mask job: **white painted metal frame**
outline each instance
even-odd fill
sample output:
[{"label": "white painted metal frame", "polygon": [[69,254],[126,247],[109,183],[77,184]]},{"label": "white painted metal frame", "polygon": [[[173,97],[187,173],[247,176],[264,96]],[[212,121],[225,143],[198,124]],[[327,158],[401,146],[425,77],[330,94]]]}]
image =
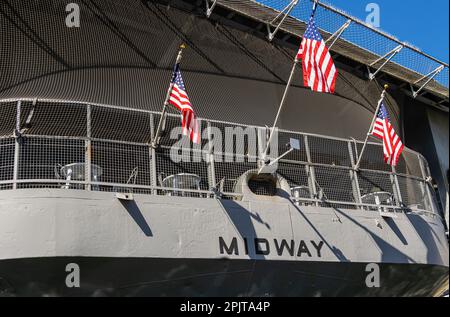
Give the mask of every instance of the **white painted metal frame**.
[{"label": "white painted metal frame", "polygon": [[17,189],[18,171],[19,165],[20,143],[19,139],[20,137],[20,129],[21,107],[21,100],[17,100],[16,111],[16,125],[14,133],[15,142],[14,157],[13,178],[13,189]]},{"label": "white painted metal frame", "polygon": [[415,92],[412,84],[411,87],[411,88],[413,95],[414,98],[418,98],[417,97],[422,90],[434,79],[445,67],[444,65],[441,65],[428,74],[424,76],[415,82],[414,81],[414,85],[416,85],[423,81],[423,80],[427,79],[420,88],[416,91]]},{"label": "white painted metal frame", "polygon": [[[312,195],[310,199],[306,198],[299,199],[310,202],[318,206],[325,201],[331,204],[350,205],[360,207],[380,207],[361,203],[360,191],[357,174],[351,166],[332,166],[327,164],[313,163],[310,151],[308,136],[318,137],[346,142],[348,149],[348,153],[354,165],[352,144],[356,141],[347,139],[311,134],[301,133],[294,131],[279,130],[283,133],[294,133],[304,140],[307,162],[292,161],[283,159],[283,162],[297,164],[305,166],[308,183]],[[85,159],[88,165],[91,160],[90,146],[92,141],[99,141],[120,144],[148,146],[150,159],[151,185],[143,185],[99,182],[91,179],[88,167],[84,181],[63,181],[72,184],[83,184],[86,190],[92,190],[94,186],[117,186],[123,188],[147,189],[156,195],[158,190],[171,190],[167,188],[157,186],[156,151],[148,144],[115,140],[92,138],[91,133],[91,108],[94,104],[86,103],[78,103],[86,105],[86,118],[87,128],[85,137],[50,136],[42,135],[27,135],[26,138],[39,138],[69,140],[84,140],[86,145]],[[336,201],[327,199],[323,200],[318,197],[315,168],[332,167],[336,169],[348,170],[354,193],[355,202],[347,201]],[[60,183],[62,180],[52,179],[19,179],[20,145],[19,137],[15,131],[11,136],[15,138],[14,163],[14,171],[13,180],[0,181],[0,184],[13,184],[13,189],[17,189],[17,184],[45,184]],[[411,151],[419,156],[422,177],[400,174],[394,169],[390,171],[372,171],[381,174],[385,174],[390,176],[394,189],[394,195],[398,203],[402,201],[400,190],[397,177],[400,176],[419,181],[424,183],[427,173],[423,164],[423,158],[418,153]],[[198,150],[202,152],[207,151],[209,155],[207,176],[208,180],[209,190],[179,190],[181,191],[205,194],[209,197],[217,197],[217,191],[212,190],[216,183],[216,177],[214,157],[210,149]],[[433,203],[432,191],[424,184],[426,191],[426,195],[432,205],[432,211],[421,210],[422,213],[440,216]],[[150,113],[150,119],[151,133],[153,134],[155,129],[154,120],[154,115],[158,113],[152,111],[121,108],[124,110]],[[16,100],[16,130],[21,126],[19,121],[23,100]],[[395,206],[383,206],[383,207],[400,210],[408,210],[405,206],[399,205]],[[235,197],[240,195],[235,193],[220,193],[220,196]],[[225,123],[217,120],[205,120],[209,130],[212,122]],[[113,109],[118,107],[96,104],[96,106]],[[235,123],[225,122],[231,125],[239,125]],[[168,114],[168,116],[179,117],[176,115]],[[76,103],[72,101],[65,101],[69,103]]]},{"label": "white painted metal frame", "polygon": [[[401,44],[386,54],[370,64],[368,68],[369,72],[369,80],[373,80],[376,76],[389,61],[393,58],[403,49],[405,45]],[[370,68],[371,67],[372,67],[384,59],[386,59],[383,63],[375,72],[376,73],[371,73]]]},{"label": "white painted metal frame", "polygon": [[351,25],[352,21],[353,20],[348,19],[342,26],[325,41],[325,42],[327,45],[329,41],[333,40],[333,41],[329,46],[328,44],[328,49],[330,50],[336,42],[342,35],[349,26]]},{"label": "white painted metal frame", "polygon": [[86,109],[86,116],[87,138],[85,142],[85,163],[87,168],[85,170],[85,179],[88,183],[87,182],[86,188],[87,190],[91,190],[91,163],[92,155],[91,126],[91,106],[87,104]]},{"label": "white painted metal frame", "polygon": [[[281,26],[297,4],[298,4],[299,0],[292,0],[273,20],[267,23],[268,39],[270,41],[272,41],[279,30]],[[275,26],[275,30],[272,33],[271,28]],[[280,18],[282,19],[278,22],[278,24],[275,24]]]},{"label": "white painted metal frame", "polygon": [[[217,0],[206,0],[206,15],[208,19],[211,15],[214,9],[217,4]],[[213,2],[211,6],[208,4],[212,1]]]}]

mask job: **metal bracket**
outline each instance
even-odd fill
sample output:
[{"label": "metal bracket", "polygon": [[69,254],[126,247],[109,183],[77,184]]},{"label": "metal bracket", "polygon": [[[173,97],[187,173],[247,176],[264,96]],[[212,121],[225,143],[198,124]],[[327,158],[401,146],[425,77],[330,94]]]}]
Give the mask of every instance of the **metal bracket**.
[{"label": "metal bracket", "polygon": [[[208,19],[211,15],[217,3],[217,0],[206,0],[206,15]],[[213,1],[212,5],[210,6],[209,7],[209,2],[212,1]]]},{"label": "metal bracket", "polygon": [[134,199],[134,197],[132,193],[115,193],[115,197],[120,200],[129,201],[133,201]]},{"label": "metal bracket", "polygon": [[[421,91],[442,71],[445,67],[444,65],[441,65],[428,74],[424,76],[415,82],[411,85],[411,89],[413,94],[413,97],[416,98]],[[414,91],[413,85],[416,85],[425,79],[428,78],[424,84],[416,91]]]},{"label": "metal bracket", "polygon": [[384,218],[392,218],[394,219],[399,217],[393,212],[385,211],[382,209],[386,209],[382,207],[380,211],[379,212],[380,216]]},{"label": "metal bracket", "polygon": [[[299,0],[292,0],[273,20],[267,23],[268,37],[269,41],[272,41],[281,26],[297,4],[298,4]],[[274,23],[281,18],[282,17],[281,21],[276,26]],[[272,33],[271,28],[274,25],[275,29]]]},{"label": "metal bracket", "polygon": [[31,121],[33,117],[37,104],[38,100],[39,99],[35,98],[32,103],[32,107],[28,114],[27,118],[24,124],[24,125],[19,127],[20,129],[19,133],[22,135],[24,133],[31,127]]},{"label": "metal bracket", "polygon": [[14,136],[17,140],[21,135],[20,131],[21,129],[21,114],[22,104],[21,106],[22,101],[20,100],[18,100],[16,107],[16,126],[14,130]]},{"label": "metal bracket", "polygon": [[271,161],[270,162],[269,164],[265,164],[261,166],[258,172],[258,175],[262,173],[266,174],[270,174],[276,172],[277,168],[277,166],[276,165],[274,169],[272,166],[274,165],[281,159],[290,153],[295,150],[300,150],[300,141],[296,139],[292,138],[291,138],[289,143],[288,145],[289,149],[284,153],[275,159]]},{"label": "metal bracket", "polygon": [[[369,79],[372,80],[373,80],[380,70],[394,57],[404,48],[404,44],[401,44],[383,56],[379,58],[375,61],[369,65]],[[370,67],[372,67],[385,58],[387,58],[385,62],[377,69],[375,73],[371,73],[370,71]]]},{"label": "metal bracket", "polygon": [[328,46],[328,50],[332,49],[331,48],[335,43],[341,36],[345,30],[349,27],[352,22],[352,20],[348,19],[342,26],[325,41],[326,44],[331,40],[333,39],[333,42]]}]

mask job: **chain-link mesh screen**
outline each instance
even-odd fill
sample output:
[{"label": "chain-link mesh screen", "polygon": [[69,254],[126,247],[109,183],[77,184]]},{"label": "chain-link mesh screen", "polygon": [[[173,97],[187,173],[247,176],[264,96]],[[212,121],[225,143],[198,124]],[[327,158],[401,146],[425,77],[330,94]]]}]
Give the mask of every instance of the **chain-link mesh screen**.
[{"label": "chain-link mesh screen", "polygon": [[315,199],[314,194],[312,190],[312,186],[310,176],[309,167],[304,165],[298,164],[286,163],[280,162],[278,168],[277,173],[287,180],[290,186],[291,190],[291,195],[296,202],[303,201],[309,202],[309,199]]},{"label": "chain-link mesh screen", "polygon": [[243,156],[249,155],[254,157],[257,156],[258,142],[258,130],[256,127],[231,124],[214,121],[210,123],[212,132],[211,143],[215,154],[235,154]]},{"label": "chain-link mesh screen", "polygon": [[[231,31],[225,26],[218,25],[211,27],[212,22],[209,20],[202,20],[186,19],[184,14],[175,10],[162,10],[155,6],[155,9],[163,16],[167,16],[174,26],[188,38],[195,43],[195,48],[201,50],[216,67],[218,71],[225,71],[229,74],[234,75],[239,75],[243,72],[240,65],[245,65],[249,72],[247,76],[272,81],[284,81],[276,73],[266,66],[264,62],[258,59],[252,50],[247,49],[241,40],[243,33],[236,33]],[[252,41],[261,42],[264,40],[253,37]],[[265,46],[263,43],[258,44],[253,42],[254,46]],[[281,59],[287,60],[280,54]],[[234,63],[229,63],[231,59]],[[271,65],[273,60],[270,60]]]},{"label": "chain-link mesh screen", "polygon": [[0,104],[0,137],[7,136],[12,136],[16,126],[16,103],[14,102],[6,102]]},{"label": "chain-link mesh screen", "polygon": [[[192,197],[208,197],[221,192],[221,198],[232,199],[241,195],[242,176],[247,172],[258,170],[258,156],[264,148],[257,142],[267,136],[268,128],[246,126],[215,121],[202,121],[203,137],[201,145],[193,145],[189,138],[181,135],[180,115],[168,114],[160,146],[153,150],[149,144],[161,114],[98,105],[53,103],[25,101],[21,103],[20,134],[16,137],[4,137],[0,139],[0,190],[12,189],[15,182],[17,188],[89,189],[95,191],[126,192]],[[399,197],[403,205],[412,209],[436,211],[432,194],[423,178],[429,174],[428,163],[417,153],[407,149],[398,164],[396,176],[384,161],[381,144],[368,144],[358,173],[353,171],[349,145],[353,154],[353,165],[357,160],[362,144],[344,140],[284,131],[275,131],[273,142],[278,145],[278,153],[270,153],[273,159],[289,150],[289,140],[293,138],[299,141],[300,148],[283,157],[278,163],[276,172],[286,179],[291,189],[291,195],[298,204],[355,209],[361,201],[370,210],[379,210],[378,206],[397,206]],[[251,190],[258,195],[275,195],[276,186],[261,179],[255,179],[248,183]],[[14,181],[14,158],[18,149],[18,176]],[[51,115],[53,119],[63,116],[60,123],[45,125]],[[63,106],[68,106],[69,120],[64,115]],[[401,192],[396,192],[396,178]],[[210,150],[215,161],[209,161]],[[13,108],[9,108],[8,113],[17,113]],[[90,180],[86,177],[90,171]],[[357,181],[351,175],[357,175]],[[20,103],[13,103],[17,108]]]},{"label": "chain-link mesh screen", "polygon": [[93,177],[92,181],[117,184],[138,185],[142,185],[151,186],[151,153],[149,147],[144,145],[136,145],[107,142],[93,141],[92,146],[91,155],[93,168],[91,168]]},{"label": "chain-link mesh screen", "polygon": [[13,179],[14,167],[15,139],[0,139],[0,181],[5,181]]},{"label": "chain-link mesh screen", "polygon": [[313,163],[318,163],[322,164],[343,166],[352,167],[351,163],[350,154],[347,141],[342,141],[329,139],[320,137],[308,136],[308,143],[311,154],[311,159]]},{"label": "chain-link mesh screen", "polygon": [[388,193],[394,197],[394,188],[395,184],[392,175],[387,174],[369,171],[361,171],[358,175],[358,180],[361,193],[362,196],[377,192],[384,192]]},{"label": "chain-link mesh screen", "polygon": [[281,131],[278,131],[278,152],[280,155],[284,153],[290,149],[290,142],[291,138],[299,141],[300,148],[298,151],[297,149],[291,152],[284,157],[284,160],[290,160],[300,162],[306,162],[308,161],[305,143],[305,139],[303,135],[298,133],[294,133]]},{"label": "chain-link mesh screen", "polygon": [[167,192],[170,194],[179,194],[183,192],[177,192],[176,189],[180,189],[197,191],[204,190],[202,191],[209,190],[209,185],[208,168],[207,164],[203,158],[203,153],[199,151],[187,151],[175,148],[167,148],[159,148],[156,152],[156,161],[157,179],[159,187],[172,188],[174,189]]},{"label": "chain-link mesh screen", "polygon": [[249,160],[245,158],[240,158],[239,162],[233,163],[227,163],[237,159],[231,155],[214,155],[215,163],[214,163],[216,179],[219,185],[219,187],[223,188],[223,192],[230,193],[234,193],[236,190],[235,186],[240,176],[251,170],[257,170],[257,162],[249,162]]},{"label": "chain-link mesh screen", "polygon": [[[381,57],[391,51],[400,44],[400,41],[394,40],[392,36],[381,34],[363,23],[353,21],[340,38],[345,41],[374,54],[375,58],[371,61],[367,59],[366,64],[375,61],[377,56]],[[443,65],[419,52],[411,47],[405,46],[392,60],[392,62],[416,73],[418,77],[426,75],[441,65]],[[320,5],[315,13],[315,21],[318,28],[329,34],[333,34],[347,21],[347,17],[342,14],[330,10]],[[308,21],[311,13],[312,5],[311,1],[300,1],[299,3],[291,13],[291,16],[303,22]],[[256,1],[276,10],[281,12],[292,0],[258,0]],[[448,65],[443,72],[435,78],[436,82],[447,88],[447,97],[449,84],[448,79]],[[411,78],[411,84],[414,79]],[[378,64],[382,64],[383,60]]]},{"label": "chain-link mesh screen", "polygon": [[[12,138],[18,110],[17,102],[7,101],[0,103],[0,189],[12,189],[15,182],[18,188],[49,187],[64,189],[86,189],[118,192],[132,189],[137,193],[200,197],[212,187],[223,192],[235,193],[238,178],[249,171],[257,169],[258,130],[243,123],[262,125],[271,123],[284,88],[297,48],[268,42],[257,32],[247,32],[231,22],[206,19],[202,10],[193,11],[185,7],[167,6],[167,1],[119,1],[81,0],[82,27],[75,29],[67,28],[65,24],[67,1],[27,1],[9,0],[0,2],[0,61],[1,65],[0,96],[4,98],[29,98],[21,103],[17,142]],[[292,196],[305,199],[315,198],[312,191],[316,189],[319,199],[343,202],[332,206],[341,207],[357,201],[350,170],[338,167],[352,167],[347,141],[308,135],[309,163],[304,134],[279,131],[276,137],[279,155],[287,151],[290,138],[299,139],[301,149],[293,151],[280,161],[278,171],[290,184]],[[160,111],[170,79],[171,69],[181,41],[187,43],[182,66],[189,93],[198,115],[212,119],[209,126],[218,134],[212,136],[215,162],[205,160],[209,140],[204,136],[201,146],[192,149],[189,139],[180,135],[180,115],[170,106],[160,147],[153,151],[149,145],[161,115],[150,111]],[[337,52],[367,64],[394,48],[398,43],[354,22],[335,45]],[[372,204],[376,202],[373,192],[382,192],[394,196],[392,170],[383,160],[382,146],[369,144],[364,154],[358,176],[360,192]],[[406,176],[423,177],[417,153],[405,151],[397,167],[400,195],[404,203],[430,209],[432,204],[427,183]],[[336,93],[353,101],[350,105],[373,111],[380,92],[378,85],[341,69]],[[407,68],[400,76],[410,81],[435,69],[439,64],[405,47],[384,69],[388,72],[400,72],[392,64],[397,63]],[[320,6],[316,18],[319,28],[333,34],[347,19]],[[306,22],[312,4],[301,0],[292,13],[295,18]],[[303,107],[313,106],[329,97],[304,90]],[[394,126],[398,126],[399,108],[393,99],[388,104]],[[298,67],[291,92],[301,91],[303,71]],[[287,6],[288,0],[260,0],[279,10]],[[284,129],[299,127],[298,118],[282,118]],[[291,17],[285,24],[300,35],[304,32],[304,24],[293,23]],[[435,78],[448,87],[448,67]],[[14,154],[18,150],[18,178],[14,179]],[[253,184],[256,192],[269,192],[262,184]],[[354,163],[362,145],[358,142],[357,149],[352,149]],[[296,99],[292,98],[285,106],[297,109]],[[364,48],[357,55],[349,42]],[[228,4],[236,3],[242,6],[248,1],[227,0]],[[202,133],[208,127],[207,120],[201,120]],[[345,135],[337,126],[333,135]],[[239,121],[241,125],[214,121]],[[428,88],[437,89],[436,83],[432,82]],[[91,180],[85,179],[89,168]],[[428,176],[428,163],[423,162]],[[344,108],[350,108],[347,99]],[[262,9],[255,13],[270,12]],[[74,100],[66,102],[50,100]]]},{"label": "chain-link mesh screen", "polygon": [[[155,1],[83,1],[80,5],[82,10],[81,27],[76,29],[65,27],[65,1],[42,1],[41,6],[35,3],[10,0],[2,4],[0,13],[6,22],[2,24],[1,53],[0,60],[7,61],[2,69],[5,74],[0,80],[0,96],[5,98],[31,97],[90,102],[157,111],[161,109],[171,74],[169,74],[181,42],[188,43],[182,63],[183,74],[190,96],[199,116],[219,120],[264,125],[271,121],[289,73],[296,50],[270,43],[260,36],[239,29],[224,23],[208,19],[202,14],[196,14],[171,6],[160,5]],[[341,77],[337,84],[337,94],[356,102],[366,109],[371,109],[380,95],[374,88],[374,84],[340,69]],[[297,69],[293,90],[297,90],[302,84],[301,66]],[[321,95],[313,95],[307,103],[312,106],[321,101]],[[255,114],[253,104],[266,111]],[[289,101],[286,108],[297,106]],[[251,106],[242,107],[243,103]]]},{"label": "chain-link mesh screen", "polygon": [[423,177],[422,172],[422,170],[420,164],[420,160],[418,154],[414,152],[412,152],[406,149],[399,158],[398,165],[397,163],[396,169],[397,173],[405,174],[408,175],[412,175],[421,178]]},{"label": "chain-link mesh screen", "polygon": [[[382,144],[372,144],[368,143],[363,153],[360,163],[360,169],[376,170],[387,171],[392,171],[391,166],[385,163],[383,159],[383,149]],[[355,146],[353,146],[354,162],[357,162],[360,155],[362,151],[363,145],[362,143],[357,143],[356,147],[357,151],[355,151]]]},{"label": "chain-link mesh screen", "polygon": [[61,103],[37,102],[34,106],[32,102],[28,102],[22,105],[21,116],[21,129],[25,130],[23,134],[57,136],[77,136],[82,137],[87,135],[86,110],[86,106],[84,105],[67,103]]},{"label": "chain-link mesh screen", "polygon": [[149,142],[151,138],[151,133],[150,114],[127,110],[106,108],[102,107],[92,107],[91,115],[92,125],[92,137],[100,139],[109,139],[133,142],[142,143]]},{"label": "chain-link mesh screen", "polygon": [[[349,170],[336,168],[327,167],[323,167],[314,167],[315,174],[318,191],[319,198],[325,200],[348,202],[356,203],[354,192]],[[351,208],[357,208],[354,206],[348,206]]]},{"label": "chain-link mesh screen", "polygon": [[361,202],[364,204],[375,205],[379,205],[381,204],[389,206],[390,205],[396,205],[395,185],[394,176],[384,173],[366,171],[362,171],[358,173],[358,182],[360,190],[361,196]]},{"label": "chain-link mesh screen", "polygon": [[303,186],[308,187],[309,183],[307,171],[307,167],[305,165],[280,162],[278,168],[277,173],[287,180],[290,186],[293,187]]},{"label": "chain-link mesh screen", "polygon": [[[77,181],[85,181],[84,174],[78,172],[70,178],[71,170],[78,168],[74,165],[84,166],[85,160],[85,143],[83,140],[67,139],[34,138],[21,138],[19,142],[19,158],[18,179],[27,180],[33,179],[50,180],[61,180],[62,185],[66,179]],[[52,186],[58,187],[58,185],[54,184]],[[34,185],[30,185],[29,187],[34,187]]]},{"label": "chain-link mesh screen", "polygon": [[401,195],[402,203],[409,208],[415,209],[419,209],[432,211],[431,205],[430,198],[427,192],[426,186],[424,182],[419,180],[400,176],[397,177]]},{"label": "chain-link mesh screen", "polygon": [[[180,114],[175,114],[171,113],[166,116],[161,125],[159,144],[165,147],[173,147],[171,146],[189,148],[193,147],[198,150],[205,148],[208,141],[206,130],[208,126],[207,126],[206,122],[200,119],[197,120],[199,127],[199,132],[202,137],[200,144],[191,145],[189,137],[184,135],[182,129],[181,124],[182,118]],[[161,114],[153,114],[153,122],[155,131],[156,131],[161,118]]]}]

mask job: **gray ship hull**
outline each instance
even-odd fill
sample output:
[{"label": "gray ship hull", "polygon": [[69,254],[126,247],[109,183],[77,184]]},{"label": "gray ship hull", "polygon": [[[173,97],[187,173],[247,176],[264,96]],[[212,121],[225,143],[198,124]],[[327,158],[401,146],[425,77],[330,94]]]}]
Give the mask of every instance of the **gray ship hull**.
[{"label": "gray ship hull", "polygon": [[[288,199],[276,197],[261,201],[238,201],[145,195],[135,195],[135,201],[120,201],[111,193],[94,192],[58,189],[25,189],[0,192],[0,294],[5,295],[46,295],[223,296],[427,296],[435,294],[448,280],[448,246],[441,220],[413,213],[398,213],[396,218],[383,218],[377,211],[345,210],[312,206],[296,206]],[[380,267],[380,288],[367,288],[365,281],[367,276],[366,267],[368,263],[377,263]],[[80,288],[68,288],[65,283],[67,275],[66,266],[71,262],[80,266]]]}]

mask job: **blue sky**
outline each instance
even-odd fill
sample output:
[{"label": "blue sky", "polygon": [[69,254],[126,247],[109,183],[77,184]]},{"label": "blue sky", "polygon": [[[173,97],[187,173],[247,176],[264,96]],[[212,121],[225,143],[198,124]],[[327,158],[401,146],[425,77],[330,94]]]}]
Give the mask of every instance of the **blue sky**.
[{"label": "blue sky", "polygon": [[[449,0],[324,0],[328,3],[364,21],[369,13],[366,10],[366,6],[370,3],[376,3],[380,8],[380,29],[396,37],[401,41],[410,43],[425,52],[445,62],[449,62]],[[285,6],[291,1],[287,0],[256,0],[277,8]],[[309,5],[313,6],[311,0],[301,0],[300,4],[302,15],[309,14]],[[299,12],[300,8],[293,10]],[[337,23],[343,23],[340,21],[333,21]]]},{"label": "blue sky", "polygon": [[380,8],[380,19],[381,29],[395,36],[402,41],[405,41],[415,45],[423,51],[443,61],[448,62],[449,58],[449,0],[374,0],[370,1],[366,0],[327,0],[330,4],[345,11],[358,18],[365,21],[367,14],[365,8],[368,3],[377,3]]}]

